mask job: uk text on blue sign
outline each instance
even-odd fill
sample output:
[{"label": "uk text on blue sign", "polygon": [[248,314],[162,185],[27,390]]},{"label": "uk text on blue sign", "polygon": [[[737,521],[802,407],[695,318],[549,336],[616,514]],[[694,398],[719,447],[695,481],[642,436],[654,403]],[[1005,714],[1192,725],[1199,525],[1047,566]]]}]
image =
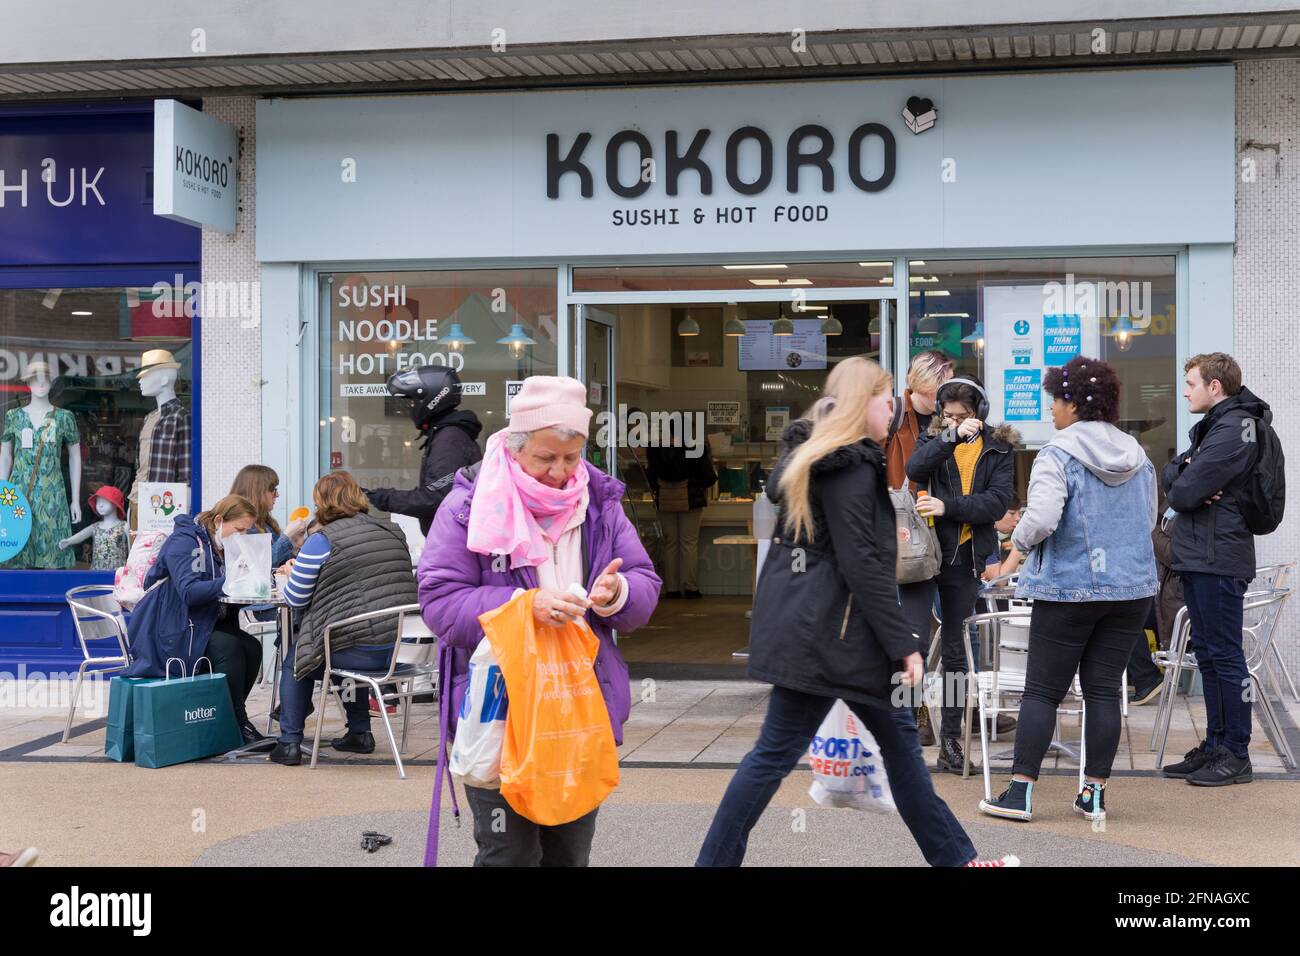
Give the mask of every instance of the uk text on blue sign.
[{"label": "uk text on blue sign", "polygon": [[1037,421],[1041,419],[1041,369],[1004,369],[1004,420],[1009,421]]},{"label": "uk text on blue sign", "polygon": [[1043,315],[1044,364],[1049,367],[1063,366],[1081,353],[1081,317],[1077,314],[1070,315]]}]

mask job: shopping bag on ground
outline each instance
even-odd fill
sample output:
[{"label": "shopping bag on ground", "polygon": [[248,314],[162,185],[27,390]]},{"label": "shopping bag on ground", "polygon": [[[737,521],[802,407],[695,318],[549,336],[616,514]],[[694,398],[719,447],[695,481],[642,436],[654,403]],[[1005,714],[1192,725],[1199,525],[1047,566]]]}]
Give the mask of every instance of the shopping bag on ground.
[{"label": "shopping bag on ground", "polygon": [[157,678],[128,678],[118,676],[110,680],[109,704],[105,742],[105,755],[110,759],[121,762],[131,762],[134,758],[133,686],[155,680]]},{"label": "shopping bag on ground", "polygon": [[479,644],[470,660],[468,682],[458,717],[457,728],[450,760],[451,773],[466,786],[495,789],[500,786],[500,769],[508,706],[505,682],[490,641],[485,637]]},{"label": "shopping bag on ground", "polygon": [[258,599],[271,597],[271,570],[272,536],[268,534],[234,534],[224,539],[225,569],[224,593],[229,597]]},{"label": "shopping bag on ground", "polygon": [[837,700],[824,719],[810,746],[808,757],[815,777],[808,793],[820,806],[857,809],[878,812],[895,812],[896,808],[875,739],[843,700]]},{"label": "shopping bag on ground", "polygon": [[[237,748],[244,743],[237,725],[225,675],[208,673],[196,676],[168,678],[138,684],[132,687],[133,731],[135,761],[138,766],[158,768],[211,756]],[[182,663],[177,657],[167,661],[170,675],[172,662]]]},{"label": "shopping bag on ground", "polygon": [[509,700],[500,765],[500,789],[503,797],[518,814],[540,825],[553,826],[572,822],[597,808],[619,783],[618,756],[608,712],[593,668],[600,642],[585,621],[553,625],[537,625],[533,615],[534,588],[478,618],[497,658]]}]

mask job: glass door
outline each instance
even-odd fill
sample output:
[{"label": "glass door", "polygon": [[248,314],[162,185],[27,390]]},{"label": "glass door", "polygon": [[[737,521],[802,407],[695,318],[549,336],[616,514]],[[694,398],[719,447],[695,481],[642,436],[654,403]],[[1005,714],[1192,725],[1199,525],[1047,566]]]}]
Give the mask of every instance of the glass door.
[{"label": "glass door", "polygon": [[617,474],[617,442],[618,436],[614,372],[616,349],[616,328],[613,314],[598,307],[586,305],[574,305],[572,311],[575,376],[587,387],[587,403],[593,414],[587,449],[587,457],[593,464],[613,475]]}]

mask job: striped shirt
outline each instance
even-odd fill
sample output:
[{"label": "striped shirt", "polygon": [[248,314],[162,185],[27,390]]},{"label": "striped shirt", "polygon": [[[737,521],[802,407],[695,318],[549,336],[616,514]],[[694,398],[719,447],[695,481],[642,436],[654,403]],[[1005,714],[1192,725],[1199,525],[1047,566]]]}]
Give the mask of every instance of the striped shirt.
[{"label": "striped shirt", "polygon": [[320,570],[330,554],[329,540],[319,531],[308,538],[299,552],[283,593],[286,603],[292,607],[304,607],[309,604],[316,585]]}]

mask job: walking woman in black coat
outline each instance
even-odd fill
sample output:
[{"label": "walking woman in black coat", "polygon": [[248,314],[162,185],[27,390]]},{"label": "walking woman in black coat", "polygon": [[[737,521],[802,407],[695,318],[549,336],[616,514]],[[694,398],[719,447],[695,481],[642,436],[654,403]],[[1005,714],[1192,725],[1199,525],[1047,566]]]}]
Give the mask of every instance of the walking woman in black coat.
[{"label": "walking woman in black coat", "polygon": [[857,355],[840,361],[827,379],[826,395],[815,404],[810,418],[792,422],[783,437],[785,452],[767,484],[779,509],[778,529],[759,579],[751,635],[750,676],[774,685],[760,737],[735,774],[715,815],[696,864],[700,866],[740,866],[749,834],[784,778],[799,762],[837,697],[845,700],[877,741],[898,810],[930,865],[1019,865],[1015,857],[981,862],[961,825],[934,791],[921,751],[910,699],[898,686],[914,687],[923,676],[922,658],[898,602],[895,573],[896,528],[882,447],[893,412],[892,377],[873,361]]}]

